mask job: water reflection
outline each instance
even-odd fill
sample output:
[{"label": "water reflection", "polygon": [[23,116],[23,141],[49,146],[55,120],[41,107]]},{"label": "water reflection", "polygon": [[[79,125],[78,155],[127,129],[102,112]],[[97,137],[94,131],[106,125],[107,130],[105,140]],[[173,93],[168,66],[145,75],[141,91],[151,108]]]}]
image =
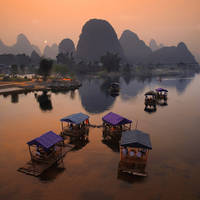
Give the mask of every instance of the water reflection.
[{"label": "water reflection", "polygon": [[157,105],[163,107],[168,106],[167,100],[158,100],[157,103]]},{"label": "water reflection", "polygon": [[156,106],[154,107],[149,107],[145,106],[144,111],[150,114],[155,113],[157,110]]},{"label": "water reflection", "polygon": [[86,146],[89,142],[89,134],[85,133],[87,134],[82,135],[79,137],[68,136],[66,139],[67,142],[68,140],[68,143],[74,145],[74,149],[73,147],[72,151],[76,151],[80,150]]},{"label": "water reflection", "polygon": [[75,99],[76,94],[75,91],[76,90],[70,90],[70,97],[71,99]]},{"label": "water reflection", "polygon": [[135,78],[134,76],[133,79],[131,79],[128,83],[122,80],[121,81],[121,89],[120,96],[124,101],[129,100],[134,98],[140,93],[144,91],[144,88],[148,85],[148,81],[147,83],[146,80],[141,81],[136,79]]},{"label": "water reflection", "polygon": [[119,169],[120,167],[120,163],[119,163],[117,175],[117,179],[118,179],[131,184],[136,183],[144,183],[146,181],[147,177],[144,177],[134,176],[131,174],[124,172],[123,172]]},{"label": "water reflection", "polygon": [[159,85],[163,87],[167,87],[170,88],[168,87],[176,88],[176,89],[178,93],[179,94],[180,94],[184,93],[189,84],[192,82],[193,78],[193,75],[192,77],[178,78],[179,77],[175,78],[165,78],[161,79]]},{"label": "water reflection", "polygon": [[41,110],[44,111],[49,111],[53,109],[51,99],[51,95],[46,92],[48,91],[43,91],[41,95],[39,95],[36,93],[35,92],[35,97],[37,101],[39,104]]},{"label": "water reflection", "polygon": [[97,79],[92,79],[94,80],[84,80],[82,83],[82,87],[80,87],[79,92],[79,93],[81,100],[82,105],[88,113],[101,113],[111,108],[115,101],[115,97],[110,96],[107,88],[108,84],[107,80],[105,81]]},{"label": "water reflection", "polygon": [[176,88],[176,89],[179,95],[180,94],[184,93],[184,92],[193,79],[193,77],[187,78],[181,78],[177,77],[173,78],[159,78],[161,79],[142,77],[129,77],[126,79],[127,77],[123,77],[123,79],[120,79],[120,88],[121,86],[120,96],[122,99],[123,100],[128,100],[133,99],[138,95],[143,92],[144,92],[144,89],[149,86],[152,88],[150,89],[156,89],[154,88],[157,84],[159,87],[170,88]]},{"label": "water reflection", "polygon": [[120,146],[119,146],[120,144],[121,134],[116,134],[114,135],[110,133],[107,131],[103,131],[102,135],[103,139],[102,138],[102,143],[106,145],[114,152],[119,152],[120,150]]},{"label": "water reflection", "polygon": [[11,95],[11,103],[18,103],[19,101],[19,94],[15,93],[14,93],[12,94]]},{"label": "water reflection", "polygon": [[63,163],[59,164],[61,165],[54,165],[48,169],[43,173],[39,176],[39,179],[43,182],[51,182],[53,181],[60,175],[65,171],[65,168]]}]

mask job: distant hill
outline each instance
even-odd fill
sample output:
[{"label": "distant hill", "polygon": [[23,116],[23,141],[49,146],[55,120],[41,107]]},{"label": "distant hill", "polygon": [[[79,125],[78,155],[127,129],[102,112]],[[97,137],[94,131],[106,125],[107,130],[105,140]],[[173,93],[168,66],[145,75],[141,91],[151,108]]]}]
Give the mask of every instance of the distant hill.
[{"label": "distant hill", "polygon": [[65,38],[67,39],[63,39],[60,43],[58,47],[58,52],[61,53],[65,53],[63,54],[70,53],[68,54],[73,53],[75,52],[75,47],[74,43],[71,39]]},{"label": "distant hill", "polygon": [[150,47],[152,51],[155,51],[163,47],[165,46],[163,44],[159,44],[158,46],[157,42],[153,39],[151,39],[149,43],[149,47]]},{"label": "distant hill", "polygon": [[196,53],[195,52],[195,57],[196,61],[200,64],[200,54]]},{"label": "distant hill", "polygon": [[17,37],[16,43],[14,45],[10,46],[5,45],[0,39],[0,54],[15,54],[13,55],[21,54],[25,54],[30,56],[31,54],[34,50],[40,55],[41,55],[40,49],[36,46],[31,44],[27,38],[24,34],[19,34]]},{"label": "distant hill", "polygon": [[118,53],[120,57],[124,57],[123,51],[120,44],[115,31],[113,28],[107,21],[99,19],[92,19],[88,21],[87,21],[83,27],[80,36],[77,47],[77,57],[84,60],[96,61],[100,59],[100,57],[104,55],[108,52],[114,53]]},{"label": "distant hill", "polygon": [[182,42],[176,46],[166,47],[160,48],[160,49],[153,52],[150,56],[145,59],[145,63],[150,64],[176,64],[180,63],[189,64],[196,64],[197,62],[195,59],[195,58],[188,49],[186,45]]},{"label": "distant hill", "polygon": [[135,64],[142,63],[146,57],[147,57],[152,54],[152,50],[146,45],[144,41],[140,40],[138,36],[133,32],[129,30],[125,30],[122,34],[119,40],[124,52],[125,56],[130,64]]},{"label": "distant hill", "polygon": [[58,53],[58,45],[54,43],[55,44],[53,44],[50,46],[47,45],[44,49],[43,56],[47,58],[56,59],[56,57]]}]

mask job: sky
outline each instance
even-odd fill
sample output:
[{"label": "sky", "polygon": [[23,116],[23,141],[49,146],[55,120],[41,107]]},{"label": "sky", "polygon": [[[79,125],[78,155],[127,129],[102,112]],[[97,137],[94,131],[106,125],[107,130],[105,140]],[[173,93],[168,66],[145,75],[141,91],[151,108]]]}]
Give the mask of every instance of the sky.
[{"label": "sky", "polygon": [[42,50],[46,44],[51,45],[54,43],[58,43],[65,38],[70,38],[77,44],[82,27],[89,19],[95,18],[107,20],[113,27],[119,37],[126,28],[134,32],[143,40],[148,44],[150,39],[155,39],[158,43],[162,43],[167,46],[176,45],[181,41],[185,42],[191,51],[195,54],[200,54],[200,0],[92,0],[9,0],[0,0],[0,38],[5,44],[10,45],[14,44],[18,34],[23,33],[27,36],[31,43],[39,46]]}]

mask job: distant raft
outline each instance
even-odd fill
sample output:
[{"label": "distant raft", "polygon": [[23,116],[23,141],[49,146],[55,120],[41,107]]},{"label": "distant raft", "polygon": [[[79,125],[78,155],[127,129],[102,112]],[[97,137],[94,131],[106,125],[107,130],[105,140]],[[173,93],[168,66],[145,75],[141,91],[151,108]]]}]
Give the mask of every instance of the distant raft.
[{"label": "distant raft", "polygon": [[149,111],[154,110],[152,111],[156,110],[156,101],[157,103],[156,96],[156,92],[155,92],[151,90],[145,93],[145,103],[144,101],[145,107],[145,112],[146,110]]},{"label": "distant raft", "polygon": [[154,91],[156,91],[156,98],[159,99],[167,100],[168,90],[163,88],[158,88]]}]

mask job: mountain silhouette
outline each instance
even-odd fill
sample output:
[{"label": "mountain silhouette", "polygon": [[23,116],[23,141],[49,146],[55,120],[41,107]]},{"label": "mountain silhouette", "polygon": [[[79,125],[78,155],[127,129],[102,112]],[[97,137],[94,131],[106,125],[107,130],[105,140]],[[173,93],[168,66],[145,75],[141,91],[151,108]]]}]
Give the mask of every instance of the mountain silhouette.
[{"label": "mountain silhouette", "polygon": [[58,53],[58,45],[54,43],[55,44],[53,44],[50,46],[47,45],[44,49],[44,51],[43,56],[47,58],[56,59],[56,57]]},{"label": "mountain silhouette", "polygon": [[153,52],[145,61],[148,65],[150,63],[153,64],[177,64],[181,63],[188,64],[197,64],[197,62],[194,57],[188,49],[184,42],[182,42],[177,45],[178,46],[164,47],[162,48]]},{"label": "mountain silhouette", "polygon": [[31,55],[30,57],[32,65],[34,66],[38,66],[40,62],[41,59],[37,52],[34,50]]},{"label": "mountain silhouette", "polygon": [[5,45],[0,39],[0,54],[15,54],[13,55],[20,54],[25,54],[30,56],[31,54],[34,50],[40,55],[41,55],[41,53],[38,47],[34,45],[31,44],[25,35],[21,33],[17,37],[16,43],[14,45],[10,46]]},{"label": "mountain silhouette", "polygon": [[121,47],[122,45],[123,50],[128,62],[132,64],[137,64],[143,62],[144,59],[148,56],[152,54],[152,50],[143,42],[145,41],[140,40],[138,36],[133,32],[129,30],[125,30],[122,34],[119,41],[120,41]]},{"label": "mountain silhouette", "polygon": [[122,48],[121,47],[115,31],[108,21],[98,19],[92,19],[88,21],[87,21],[83,27],[80,36],[77,47],[77,57],[83,60],[86,60],[95,61],[99,60],[101,56],[105,55],[108,52],[113,53],[117,53],[120,57],[124,57]]},{"label": "mountain silhouette", "polygon": [[74,42],[70,39],[66,38],[68,39],[63,39],[60,43],[58,47],[59,54],[60,53],[65,53],[63,54],[70,53],[68,54],[73,53],[75,52],[75,47]]}]

